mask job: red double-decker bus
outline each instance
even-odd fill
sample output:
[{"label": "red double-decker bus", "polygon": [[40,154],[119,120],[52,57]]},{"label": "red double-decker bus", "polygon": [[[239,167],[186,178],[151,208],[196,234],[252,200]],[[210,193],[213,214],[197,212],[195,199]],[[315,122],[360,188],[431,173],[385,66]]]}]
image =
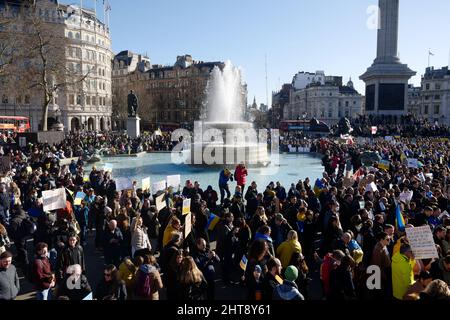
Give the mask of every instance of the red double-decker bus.
[{"label": "red double-decker bus", "polygon": [[0,116],[0,131],[10,131],[16,133],[23,133],[30,132],[31,128],[29,118],[25,117],[11,116]]}]

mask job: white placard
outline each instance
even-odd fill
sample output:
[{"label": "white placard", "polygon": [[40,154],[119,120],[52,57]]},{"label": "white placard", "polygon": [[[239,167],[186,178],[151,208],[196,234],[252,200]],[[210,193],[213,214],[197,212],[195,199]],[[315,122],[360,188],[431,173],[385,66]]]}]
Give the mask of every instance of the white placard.
[{"label": "white placard", "polygon": [[160,195],[160,196],[156,198],[156,207],[159,213],[159,211],[160,211],[166,207],[165,194],[164,194]]},{"label": "white placard", "polygon": [[46,211],[51,211],[66,208],[67,205],[66,200],[66,193],[65,188],[60,188],[60,189],[45,191],[42,192],[43,202],[43,210]]},{"label": "white placard", "polygon": [[407,158],[408,168],[418,168],[418,159],[412,158],[408,158],[408,160]]},{"label": "white placard", "polygon": [[374,192],[378,191],[376,184],[373,181],[372,183],[366,186],[366,188],[365,192],[371,191]]},{"label": "white placard", "polygon": [[149,177],[142,179],[142,189],[143,191],[147,191],[148,190],[151,194],[151,178]]},{"label": "white placard", "polygon": [[162,181],[156,182],[152,184],[152,193],[156,193],[155,194],[159,191],[162,191],[166,189],[166,181],[164,180]]},{"label": "white placard", "polygon": [[182,214],[185,215],[189,214],[191,211],[191,199],[186,199],[183,201],[183,205]]},{"label": "white placard", "polygon": [[115,180],[116,184],[116,190],[118,191],[129,190],[133,190],[133,183],[130,179],[126,178],[119,178]]},{"label": "white placard", "polygon": [[24,148],[27,146],[27,142],[26,137],[19,137],[19,147]]},{"label": "white placard", "polygon": [[192,230],[192,215],[190,212],[185,218],[185,230],[184,238],[186,239],[191,232]]},{"label": "white placard", "polygon": [[412,200],[413,196],[413,191],[409,191],[407,192],[402,192],[399,197],[400,201],[406,202],[410,202]]},{"label": "white placard", "polygon": [[181,182],[181,176],[179,175],[174,175],[170,176],[167,176],[167,188],[172,187],[174,188],[178,188],[180,186]]},{"label": "white placard", "polygon": [[411,247],[414,254],[416,260],[424,259],[428,259],[439,258],[431,230],[429,226],[424,226],[422,227],[410,228],[406,228],[406,232],[408,241]]}]

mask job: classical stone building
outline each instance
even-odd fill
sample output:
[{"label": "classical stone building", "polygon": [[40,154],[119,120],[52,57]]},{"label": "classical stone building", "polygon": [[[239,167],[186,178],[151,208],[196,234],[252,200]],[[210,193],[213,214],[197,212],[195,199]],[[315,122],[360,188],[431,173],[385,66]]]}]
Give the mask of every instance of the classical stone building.
[{"label": "classical stone building", "polygon": [[[61,47],[63,53],[61,58],[65,79],[59,81],[58,89],[54,93],[48,109],[48,126],[49,130],[58,116],[67,131],[79,130],[104,131],[111,129],[112,99],[111,74],[111,63],[113,56],[111,49],[110,31],[106,25],[96,17],[96,10],[87,9],[74,5],[60,5],[57,0],[37,0],[31,3],[36,7],[29,7],[30,1],[22,1],[0,0],[0,17],[7,21],[12,21],[1,32],[6,32],[18,37],[26,35],[28,28],[20,24],[25,11],[34,8],[36,16],[41,20],[41,26],[51,26],[51,35],[45,34],[54,38]],[[12,90],[14,88],[0,88],[0,94],[2,98],[0,110],[7,115],[17,115],[29,117],[33,131],[39,130],[42,117],[42,99],[43,93],[36,87],[30,89],[24,81],[23,92]],[[23,69],[15,69],[20,73],[28,72],[25,62]]]},{"label": "classical stone building", "polygon": [[290,107],[289,109],[290,95],[291,91],[293,87],[292,84],[284,84],[281,90],[277,92],[272,92],[272,128],[278,128],[281,120],[286,119],[291,119],[291,115],[289,115]]},{"label": "classical stone building", "polygon": [[449,67],[444,67],[440,69],[434,69],[434,67],[426,68],[426,71],[422,78],[420,115],[423,119],[427,119],[431,122],[437,122],[450,125],[450,72]]},{"label": "classical stone building", "polygon": [[342,77],[327,77],[327,81],[322,84],[319,82],[309,84],[306,88],[298,90],[292,89],[289,96],[289,104],[285,107],[284,116],[284,120],[294,120],[301,119],[305,114],[307,119],[315,118],[330,125],[336,124],[342,117],[354,118],[363,113],[364,105],[364,97],[355,90],[351,79],[344,87],[342,84]]},{"label": "classical stone building", "polygon": [[[191,127],[194,121],[199,120],[203,112],[206,89],[211,71],[216,67],[223,69],[224,62],[212,62],[194,61],[190,55],[178,56],[174,66],[152,65],[150,69],[142,70],[137,66],[134,71],[125,76],[115,74],[117,65],[115,62],[113,71],[114,103],[114,113],[122,117],[116,122],[123,123],[123,116],[127,111],[126,96],[130,90],[134,90],[139,100],[139,114],[142,119],[144,128],[153,128],[162,127],[166,128]],[[244,112],[247,99],[246,84],[242,88],[242,108]],[[118,83],[119,79],[126,79]]]}]

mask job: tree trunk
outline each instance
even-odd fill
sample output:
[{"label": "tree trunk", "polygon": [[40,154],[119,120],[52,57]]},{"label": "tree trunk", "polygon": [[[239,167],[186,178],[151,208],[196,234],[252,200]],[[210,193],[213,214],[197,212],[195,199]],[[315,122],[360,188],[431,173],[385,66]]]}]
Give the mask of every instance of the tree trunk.
[{"label": "tree trunk", "polygon": [[45,99],[42,108],[42,113],[41,126],[41,130],[45,132],[49,131],[48,130],[48,108],[51,100],[45,94]]}]

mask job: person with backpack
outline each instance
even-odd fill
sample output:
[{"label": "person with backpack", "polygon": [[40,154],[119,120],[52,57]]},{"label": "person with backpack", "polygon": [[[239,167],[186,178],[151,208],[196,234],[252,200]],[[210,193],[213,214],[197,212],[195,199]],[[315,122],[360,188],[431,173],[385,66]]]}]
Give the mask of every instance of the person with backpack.
[{"label": "person with backpack", "polygon": [[50,262],[48,258],[48,245],[45,243],[38,243],[36,246],[36,256],[31,266],[31,272],[30,279],[32,283],[36,289],[36,300],[52,300],[52,290],[55,286],[55,276],[51,268]]},{"label": "person with backpack", "polygon": [[136,299],[141,300],[159,300],[159,292],[163,287],[163,285],[159,271],[156,266],[157,265],[155,256],[150,255],[144,255],[144,263],[140,267],[136,274],[135,287],[134,295]]},{"label": "person with backpack", "polygon": [[178,300],[183,301],[197,301],[206,300],[207,296],[207,292],[208,286],[207,282],[205,278],[192,257],[185,257],[182,262],[180,272],[178,276]]},{"label": "person with backpack", "polygon": [[125,301],[127,298],[127,290],[124,282],[119,277],[119,273],[117,269],[114,265],[109,265],[104,268],[103,273],[103,278],[97,286],[94,296],[95,300],[116,300]]}]

